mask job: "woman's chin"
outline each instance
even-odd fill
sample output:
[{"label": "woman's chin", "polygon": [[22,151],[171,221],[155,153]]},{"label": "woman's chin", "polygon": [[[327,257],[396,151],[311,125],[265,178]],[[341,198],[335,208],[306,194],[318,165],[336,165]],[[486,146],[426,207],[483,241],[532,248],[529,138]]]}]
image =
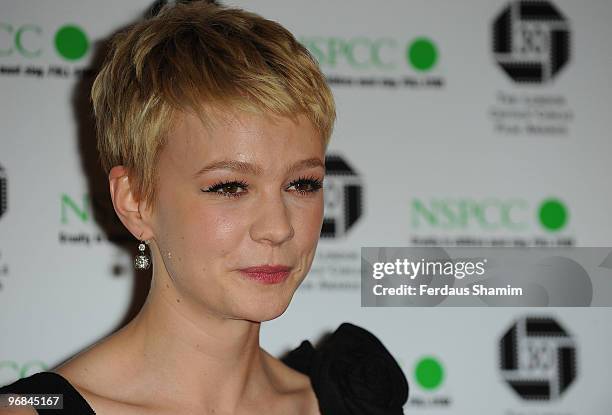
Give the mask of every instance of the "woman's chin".
[{"label": "woman's chin", "polygon": [[256,302],[258,303],[251,302],[240,305],[240,310],[238,314],[243,318],[247,320],[258,322],[270,321],[279,317],[287,310],[290,301],[284,301],[280,300],[269,302]]},{"label": "woman's chin", "polygon": [[250,281],[245,285],[241,285],[240,288],[233,291],[235,296],[232,302],[237,314],[248,320],[261,322],[272,320],[282,315],[287,309],[297,289],[297,282],[291,278],[279,284],[272,284],[268,285]]}]

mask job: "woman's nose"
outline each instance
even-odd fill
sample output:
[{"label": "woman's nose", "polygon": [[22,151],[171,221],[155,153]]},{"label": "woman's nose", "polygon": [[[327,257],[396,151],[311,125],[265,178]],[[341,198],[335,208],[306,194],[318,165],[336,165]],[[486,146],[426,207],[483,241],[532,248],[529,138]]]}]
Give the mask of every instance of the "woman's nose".
[{"label": "woman's nose", "polygon": [[277,245],[291,239],[294,234],[294,229],[291,222],[291,216],[289,208],[281,193],[272,194],[271,192],[262,195],[252,214],[254,218],[250,230],[251,238],[256,241],[263,241],[267,243]]}]

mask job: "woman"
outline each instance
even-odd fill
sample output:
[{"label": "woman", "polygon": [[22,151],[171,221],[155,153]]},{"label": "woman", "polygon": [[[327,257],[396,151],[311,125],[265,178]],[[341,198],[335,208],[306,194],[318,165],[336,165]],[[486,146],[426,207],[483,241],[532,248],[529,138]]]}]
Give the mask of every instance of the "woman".
[{"label": "woman", "polygon": [[254,14],[202,2],[165,7],[157,16],[139,23],[116,36],[107,59],[93,86],[92,97],[98,130],[98,147],[108,178],[114,209],[126,228],[141,241],[136,267],[154,266],[150,292],[140,313],[128,325],[52,371],[28,377],[0,390],[4,393],[64,393],[64,413],[137,414],[400,414],[407,397],[407,381],[393,358],[372,333],[345,323],[316,351],[307,340],[281,362],[259,347],[260,323],[281,316],[312,265],[323,219],[324,159],[336,114],[332,94],[314,60],[284,27]]}]

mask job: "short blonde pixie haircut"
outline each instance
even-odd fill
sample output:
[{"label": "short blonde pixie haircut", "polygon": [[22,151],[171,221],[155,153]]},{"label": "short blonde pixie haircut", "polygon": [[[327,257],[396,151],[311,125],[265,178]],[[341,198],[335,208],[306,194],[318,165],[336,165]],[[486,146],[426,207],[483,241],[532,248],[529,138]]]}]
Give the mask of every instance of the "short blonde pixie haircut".
[{"label": "short blonde pixie haircut", "polygon": [[204,123],[211,118],[211,109],[234,109],[285,116],[293,119],[300,114],[305,115],[320,133],[327,150],[336,116],[333,96],[315,60],[305,47],[298,43],[292,34],[280,24],[244,10],[225,7],[203,1],[165,6],[156,16],[140,22],[115,35],[105,62],[92,87],[92,98],[98,137],[98,149],[102,165],[107,174],[116,165],[125,165],[130,175],[130,183],[135,197],[151,206],[155,204],[155,164],[177,113],[188,111],[197,114]]}]

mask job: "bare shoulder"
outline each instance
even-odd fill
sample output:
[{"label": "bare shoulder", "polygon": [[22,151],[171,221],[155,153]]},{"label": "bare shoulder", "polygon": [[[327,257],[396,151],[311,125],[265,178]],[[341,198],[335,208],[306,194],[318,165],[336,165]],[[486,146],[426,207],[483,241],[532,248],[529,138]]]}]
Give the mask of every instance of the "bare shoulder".
[{"label": "bare shoulder", "polygon": [[[112,356],[108,355],[107,339],[106,339],[78,354],[54,369],[53,372],[60,374],[64,378],[83,395],[93,393],[104,386],[104,380],[112,368],[108,367],[109,361],[107,360],[110,356],[112,361]],[[103,363],[106,359],[106,365]]]},{"label": "bare shoulder", "polygon": [[126,373],[125,360],[130,358],[122,352],[122,346],[112,336],[97,343],[93,346],[78,354],[53,370],[67,380],[88,403],[97,414],[118,413],[127,414],[136,409],[143,410],[139,405],[135,404],[129,396],[131,391],[125,384],[125,379],[130,377],[130,373]]},{"label": "bare shoulder", "polygon": [[0,415],[29,415],[33,414],[35,415],[38,413],[34,408],[27,406],[29,407],[13,408],[0,407]]},{"label": "bare shoulder", "polygon": [[100,415],[121,413],[122,414],[143,413],[141,406],[127,400],[117,392],[117,387],[124,384],[121,382],[112,382],[111,378],[106,374],[99,378],[96,376],[97,372],[90,366],[86,359],[80,360],[77,358],[68,365],[57,368],[55,372],[63,376],[77,391],[87,402],[96,414]]}]

